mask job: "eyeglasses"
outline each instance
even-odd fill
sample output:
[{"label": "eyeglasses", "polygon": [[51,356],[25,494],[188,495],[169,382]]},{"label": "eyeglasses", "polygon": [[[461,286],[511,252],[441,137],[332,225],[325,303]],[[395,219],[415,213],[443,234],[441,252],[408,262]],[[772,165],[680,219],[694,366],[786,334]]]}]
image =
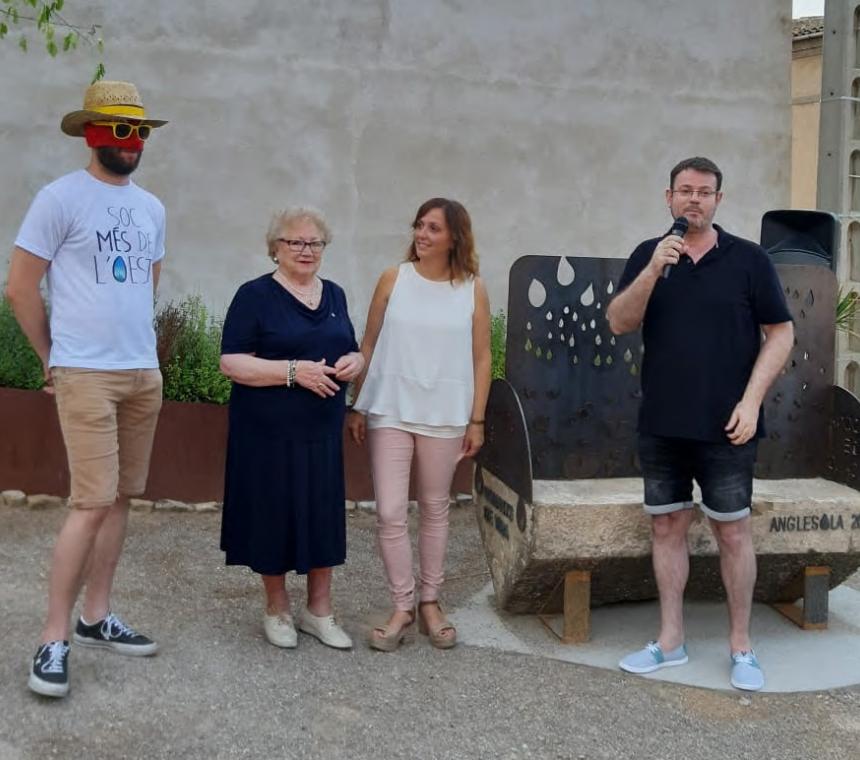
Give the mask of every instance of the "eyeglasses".
[{"label": "eyeglasses", "polygon": [[91,123],[98,126],[108,126],[112,128],[113,135],[116,139],[123,140],[128,139],[134,132],[143,141],[147,140],[151,133],[152,127],[146,124],[131,124],[123,122],[95,121]]},{"label": "eyeglasses", "polygon": [[302,253],[306,247],[310,249],[313,254],[321,254],[328,242],[322,240],[317,240],[307,241],[299,239],[290,239],[278,238],[277,242],[285,243],[291,252]]},{"label": "eyeglasses", "polygon": [[716,191],[709,189],[699,189],[699,190],[687,188],[669,191],[674,195],[680,196],[681,198],[686,200],[696,196],[703,200],[707,201],[716,194]]}]

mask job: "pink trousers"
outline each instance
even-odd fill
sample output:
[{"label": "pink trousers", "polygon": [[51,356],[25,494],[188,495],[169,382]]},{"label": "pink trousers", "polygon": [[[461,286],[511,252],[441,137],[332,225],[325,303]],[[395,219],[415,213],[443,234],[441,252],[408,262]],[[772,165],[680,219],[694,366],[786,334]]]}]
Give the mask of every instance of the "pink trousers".
[{"label": "pink trousers", "polygon": [[408,509],[410,470],[414,453],[416,467],[415,476],[419,516],[418,538],[420,601],[436,601],[444,576],[444,564],[447,546],[449,496],[451,484],[462,446],[462,438],[440,438],[415,434],[394,428],[368,429],[368,437],[377,510],[377,534],[379,547],[395,608],[406,612],[415,607],[415,581],[412,569],[412,553],[408,527]]}]

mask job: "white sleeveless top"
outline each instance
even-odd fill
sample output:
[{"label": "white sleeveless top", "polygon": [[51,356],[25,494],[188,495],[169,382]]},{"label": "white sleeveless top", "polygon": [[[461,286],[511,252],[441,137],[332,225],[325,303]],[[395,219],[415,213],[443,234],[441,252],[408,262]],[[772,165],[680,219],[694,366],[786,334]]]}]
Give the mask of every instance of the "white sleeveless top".
[{"label": "white sleeveless top", "polygon": [[383,323],[365,379],[354,408],[368,414],[368,427],[393,427],[436,437],[458,437],[463,435],[471,413],[474,390],[474,377],[472,347],[472,319],[474,308],[474,277],[460,283],[430,281],[417,273],[412,262],[404,262],[399,267],[397,278],[387,304]]}]

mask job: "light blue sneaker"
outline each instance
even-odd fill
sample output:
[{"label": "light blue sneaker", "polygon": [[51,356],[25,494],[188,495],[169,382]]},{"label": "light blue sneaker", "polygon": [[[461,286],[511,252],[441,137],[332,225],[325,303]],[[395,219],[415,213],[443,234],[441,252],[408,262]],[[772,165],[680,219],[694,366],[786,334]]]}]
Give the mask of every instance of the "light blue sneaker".
[{"label": "light blue sneaker", "polygon": [[739,690],[756,691],[762,689],[764,685],[764,676],[753,650],[733,652],[731,656],[732,665],[731,674],[731,685]]},{"label": "light blue sneaker", "polygon": [[685,644],[668,652],[664,652],[658,643],[650,640],[644,648],[628,655],[619,662],[619,667],[624,671],[637,674],[650,673],[662,668],[686,664],[689,661]]}]

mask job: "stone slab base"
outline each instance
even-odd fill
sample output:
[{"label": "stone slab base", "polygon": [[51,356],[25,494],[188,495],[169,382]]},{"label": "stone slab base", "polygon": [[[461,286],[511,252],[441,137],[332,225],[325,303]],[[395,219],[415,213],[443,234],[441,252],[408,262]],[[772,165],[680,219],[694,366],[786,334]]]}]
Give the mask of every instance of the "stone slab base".
[{"label": "stone slab base", "polygon": [[[475,492],[475,508],[499,606],[514,613],[560,610],[562,594],[559,582],[567,570],[580,569],[592,571],[592,605],[655,598],[656,592],[651,565],[651,518],[641,509],[642,481],[635,478],[569,481],[534,481],[532,503],[527,503],[491,473],[483,469],[480,490]],[[755,481],[751,520],[759,570],[755,596],[758,601],[779,601],[787,584],[807,565],[823,565],[831,568],[831,587],[836,586],[860,566],[860,492],[823,479]],[[691,566],[688,595],[697,599],[721,599],[724,593],[719,571],[718,551],[707,520],[699,509],[689,535]]]}]

